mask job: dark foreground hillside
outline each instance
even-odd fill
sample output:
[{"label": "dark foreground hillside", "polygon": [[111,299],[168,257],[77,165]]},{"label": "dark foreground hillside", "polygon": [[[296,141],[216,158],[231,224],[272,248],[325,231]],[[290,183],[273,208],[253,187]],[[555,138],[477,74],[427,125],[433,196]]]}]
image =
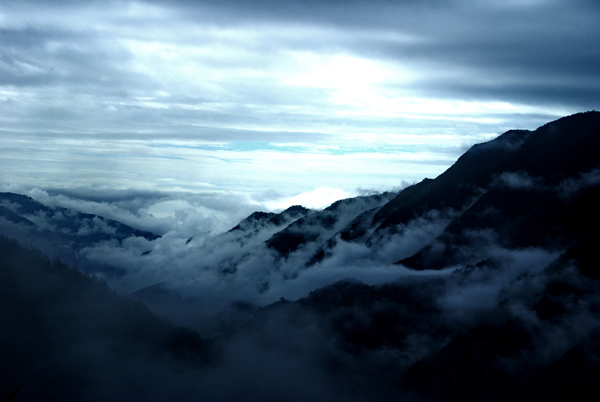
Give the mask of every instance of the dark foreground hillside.
[{"label": "dark foreground hillside", "polygon": [[116,400],[182,400],[191,384],[181,383],[176,374],[180,370],[202,367],[209,363],[214,350],[210,343],[191,331],[171,324],[152,315],[145,306],[119,297],[107,288],[105,284],[85,276],[57,261],[51,261],[39,252],[21,246],[14,241],[0,236],[0,359],[0,397],[5,398],[14,395],[14,401]]}]

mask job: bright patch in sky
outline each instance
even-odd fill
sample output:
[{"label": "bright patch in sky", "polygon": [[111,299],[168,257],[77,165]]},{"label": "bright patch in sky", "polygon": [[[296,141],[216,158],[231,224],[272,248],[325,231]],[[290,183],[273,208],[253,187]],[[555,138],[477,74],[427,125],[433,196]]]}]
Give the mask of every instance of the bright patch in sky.
[{"label": "bright patch in sky", "polygon": [[322,209],[328,206],[338,200],[352,197],[358,195],[355,193],[349,193],[339,188],[320,187],[308,192],[302,193],[291,197],[287,197],[266,202],[265,205],[269,210],[282,210],[294,205],[301,205],[313,209]]},{"label": "bright patch in sky", "polygon": [[391,77],[391,72],[381,64],[374,61],[359,58],[346,55],[322,55],[310,53],[302,53],[293,55],[300,70],[299,75],[295,75],[292,71],[292,78],[288,79],[287,84],[320,88],[331,88],[342,91],[356,91],[367,90],[374,85],[388,81]]}]

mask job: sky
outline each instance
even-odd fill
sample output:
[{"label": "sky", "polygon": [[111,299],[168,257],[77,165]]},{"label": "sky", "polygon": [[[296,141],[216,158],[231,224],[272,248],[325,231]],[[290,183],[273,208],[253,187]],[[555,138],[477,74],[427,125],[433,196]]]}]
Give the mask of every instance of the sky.
[{"label": "sky", "polygon": [[422,179],[439,175],[473,144],[486,141],[511,128],[532,129],[564,115],[600,108],[600,3],[594,0],[426,1],[301,1],[180,0],[114,1],[0,1],[0,188],[25,192],[42,191],[99,198],[102,191],[147,194],[169,193],[168,201],[145,206],[158,217],[182,206],[200,208],[203,202],[176,201],[176,194],[232,204],[241,199],[251,209],[277,210],[296,203],[319,209],[338,199],[374,191],[396,190]]}]

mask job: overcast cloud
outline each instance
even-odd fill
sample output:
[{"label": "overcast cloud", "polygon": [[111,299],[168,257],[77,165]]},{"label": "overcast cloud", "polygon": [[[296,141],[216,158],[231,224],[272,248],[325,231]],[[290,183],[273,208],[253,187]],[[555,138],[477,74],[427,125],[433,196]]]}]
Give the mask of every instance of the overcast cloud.
[{"label": "overcast cloud", "polygon": [[[600,97],[600,51],[596,43],[600,35],[600,8],[595,1],[536,0],[495,2],[475,1],[390,2],[288,1],[155,1],[33,1],[3,2],[0,8],[0,181],[4,184],[44,188],[80,188],[241,194],[272,208],[284,208],[301,194],[348,196],[356,194],[357,188],[391,189],[442,173],[471,143],[482,142],[510,128],[532,129],[559,116],[597,108]],[[334,200],[321,198],[322,207]]]}]

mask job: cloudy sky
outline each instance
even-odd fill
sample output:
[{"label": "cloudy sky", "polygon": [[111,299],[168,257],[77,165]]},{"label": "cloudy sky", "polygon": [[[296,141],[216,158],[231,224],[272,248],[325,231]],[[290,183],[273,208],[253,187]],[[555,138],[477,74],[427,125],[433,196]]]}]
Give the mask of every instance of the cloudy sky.
[{"label": "cloudy sky", "polygon": [[366,190],[390,190],[443,172],[470,144],[485,141],[511,128],[533,129],[563,115],[600,108],[600,4],[597,0],[423,1],[307,1],[174,0],[120,1],[1,1],[0,7],[0,184],[7,188],[72,189],[156,191],[243,196],[271,209],[295,202],[316,206]]}]

